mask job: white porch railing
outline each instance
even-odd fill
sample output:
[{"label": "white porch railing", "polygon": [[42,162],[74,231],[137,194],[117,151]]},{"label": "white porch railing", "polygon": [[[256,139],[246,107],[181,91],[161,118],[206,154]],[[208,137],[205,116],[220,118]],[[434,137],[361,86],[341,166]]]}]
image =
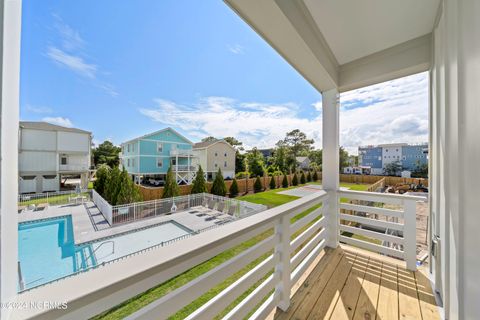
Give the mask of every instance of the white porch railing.
[{"label": "white porch railing", "polygon": [[197,170],[198,169],[194,166],[190,165],[172,165],[172,169],[175,173],[175,171],[190,172],[196,172]]},{"label": "white porch railing", "polygon": [[[349,190],[337,192],[339,199],[344,199],[353,200],[357,203],[347,203],[340,201],[339,208],[339,239],[341,242],[405,260],[409,270],[416,270],[416,202],[425,200],[423,197],[371,192],[353,191]],[[370,241],[366,241],[344,234],[358,235],[367,239],[377,240],[381,245]],[[384,204],[393,205],[395,209],[383,208]]]},{"label": "white porch railing", "polygon": [[[292,224],[291,219],[300,213],[327,200],[327,193],[323,191],[260,213],[242,220],[243,226],[238,226],[235,232],[230,231],[222,241],[215,241],[216,237],[212,237],[212,242],[190,252],[183,260],[181,264],[174,264],[171,270],[164,272],[172,278],[201,262],[208,260],[223,251],[273,228],[273,234],[238,255],[152,303],[128,317],[127,319],[165,319],[193,301],[215,286],[260,257],[267,257],[241,277],[187,317],[187,319],[212,319],[246,291],[260,281],[262,282],[244,299],[225,315],[224,319],[241,319],[249,315],[264,298],[268,297],[254,313],[250,319],[264,319],[274,306],[278,306],[285,310],[289,308],[291,286],[298,280],[325,246],[326,228],[321,206]],[[216,230],[217,235],[223,234],[227,227]],[[295,233],[295,239],[290,238]]]},{"label": "white porch railing", "polygon": [[89,167],[86,163],[85,165],[79,164],[73,164],[69,165],[59,165],[59,171],[71,171],[75,172],[84,171],[88,171],[89,169]]},{"label": "white porch railing", "polygon": [[[165,282],[206,261],[246,241],[259,236],[262,240],[235,256],[132,314],[128,319],[166,319],[203,295],[208,291],[255,261],[255,266],[188,316],[187,319],[212,319],[223,311],[249,289],[254,289],[225,315],[223,319],[242,319],[249,315],[251,319],[265,319],[275,306],[285,310],[289,309],[291,289],[311,265],[328,243],[327,239],[339,238],[340,241],[406,260],[408,269],[415,270],[415,202],[422,197],[351,191],[325,192],[321,191],[302,198],[225,225],[212,231],[204,232],[169,245],[140,252],[120,262],[98,267],[83,274],[82,278],[72,277],[66,280],[69,286],[75,287],[84,282],[93,281],[88,290],[69,300],[73,308],[67,308],[65,317],[77,318],[94,316],[98,312],[110,308],[155,286]],[[344,231],[403,245],[402,250],[374,244],[345,236]],[[367,229],[367,224],[381,229],[394,229],[402,232],[402,237]],[[379,207],[374,205],[381,202],[402,206],[401,210]],[[358,214],[350,214],[328,210],[337,206],[342,210],[354,211]],[[340,198],[348,198],[362,203],[339,203]],[[52,288],[47,292],[54,297],[65,294],[60,290],[53,292]],[[380,215],[399,219],[394,221],[379,219]],[[89,296],[102,296],[102,299],[88,299]],[[95,281],[101,281],[97,286]]]}]

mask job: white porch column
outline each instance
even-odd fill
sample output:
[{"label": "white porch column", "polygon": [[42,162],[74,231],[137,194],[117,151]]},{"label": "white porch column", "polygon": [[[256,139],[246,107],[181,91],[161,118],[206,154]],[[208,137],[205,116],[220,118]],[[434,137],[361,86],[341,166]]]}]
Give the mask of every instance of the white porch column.
[{"label": "white porch column", "polygon": [[[18,169],[19,97],[20,70],[21,10],[21,0],[6,0],[0,2],[0,67],[1,72],[0,85],[1,100],[0,105],[0,223],[0,301],[5,304],[15,298],[17,290],[17,262],[18,258],[17,249],[18,240],[17,225]],[[0,308],[0,319],[7,319],[11,313],[13,309],[9,308]]]},{"label": "white porch column", "polygon": [[328,192],[329,196],[324,212],[327,220],[327,240],[326,245],[333,248],[337,247],[338,243],[338,208],[337,191],[339,187],[339,95],[337,89],[333,89],[322,93],[322,140],[323,144],[322,163],[322,184],[324,189]]}]

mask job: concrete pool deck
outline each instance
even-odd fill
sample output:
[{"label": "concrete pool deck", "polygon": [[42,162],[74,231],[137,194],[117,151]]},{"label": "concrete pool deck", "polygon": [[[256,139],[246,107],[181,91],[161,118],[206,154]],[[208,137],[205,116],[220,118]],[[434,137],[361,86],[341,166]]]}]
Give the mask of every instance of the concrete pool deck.
[{"label": "concrete pool deck", "polygon": [[[191,214],[188,212],[196,209],[195,207],[188,210],[177,212],[173,214],[154,217],[111,227],[107,223],[93,202],[88,201],[83,204],[73,205],[50,206],[42,211],[30,211],[24,212],[18,215],[18,223],[28,222],[38,220],[60,217],[70,215],[72,216],[72,220],[74,236],[74,241],[76,245],[118,235],[123,233],[146,228],[170,221],[174,221],[191,230],[195,231],[216,226],[215,220],[205,221],[206,216],[199,217],[195,214]],[[205,208],[198,208],[197,211],[208,210]]]}]

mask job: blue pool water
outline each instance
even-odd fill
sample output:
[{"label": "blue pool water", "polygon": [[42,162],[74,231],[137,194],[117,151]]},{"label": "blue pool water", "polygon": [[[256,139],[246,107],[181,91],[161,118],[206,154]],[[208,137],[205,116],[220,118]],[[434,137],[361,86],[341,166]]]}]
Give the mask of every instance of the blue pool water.
[{"label": "blue pool water", "polygon": [[191,230],[173,221],[163,223],[142,229],[117,235],[112,237],[100,239],[83,245],[75,245],[74,241],[73,228],[71,216],[32,222],[20,223],[18,227],[18,248],[23,280],[26,290],[92,267],[108,262],[169,240],[183,237],[192,234]]},{"label": "blue pool water", "polygon": [[76,272],[89,265],[95,264],[94,258],[90,257],[91,250],[91,245],[79,246],[75,246],[74,241],[71,215],[65,217],[52,219],[29,223],[21,223],[18,227],[18,250],[23,279],[25,284],[25,289],[27,289],[58,279]]}]

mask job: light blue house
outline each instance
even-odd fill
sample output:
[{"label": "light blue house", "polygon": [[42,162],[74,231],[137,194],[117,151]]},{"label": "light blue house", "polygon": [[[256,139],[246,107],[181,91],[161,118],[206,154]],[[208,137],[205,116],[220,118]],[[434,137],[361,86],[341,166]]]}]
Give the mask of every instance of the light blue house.
[{"label": "light blue house", "polygon": [[120,157],[122,166],[125,168],[135,181],[156,186],[163,184],[167,171],[171,166],[179,184],[190,184],[194,178],[198,162],[194,152],[192,149],[193,143],[172,128],[166,128],[131,140],[121,144],[122,151]]}]

